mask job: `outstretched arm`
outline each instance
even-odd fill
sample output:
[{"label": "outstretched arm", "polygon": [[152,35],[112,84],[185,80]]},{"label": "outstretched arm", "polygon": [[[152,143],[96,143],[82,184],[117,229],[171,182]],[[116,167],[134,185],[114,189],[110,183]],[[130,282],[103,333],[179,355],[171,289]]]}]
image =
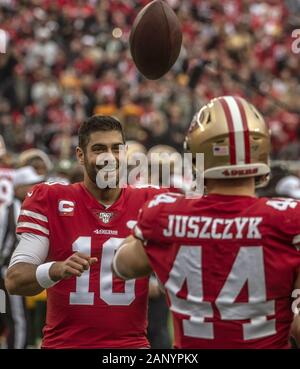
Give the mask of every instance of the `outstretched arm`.
[{"label": "outstretched arm", "polygon": [[93,264],[98,260],[96,258],[92,258],[87,255],[76,252],[64,261],[53,262],[44,264],[48,253],[48,238],[37,236],[33,234],[22,234],[21,239],[12,257],[11,262],[6,275],[5,282],[6,289],[10,294],[26,296],[30,296],[38,294],[46,288],[50,287],[62,279],[68,279],[74,276],[79,276]]},{"label": "outstretched arm", "polygon": [[117,251],[114,257],[112,267],[115,274],[119,277],[126,280],[129,279],[144,277],[149,275],[152,271],[148,258],[143,245],[142,241],[138,239],[133,236],[128,236],[123,242],[120,247]]},{"label": "outstretched arm", "polygon": [[36,272],[37,266],[29,263],[22,263],[20,262],[8,269],[5,279],[5,286],[9,294],[16,295],[29,296],[33,296],[38,294],[45,289],[37,282],[36,276]]}]

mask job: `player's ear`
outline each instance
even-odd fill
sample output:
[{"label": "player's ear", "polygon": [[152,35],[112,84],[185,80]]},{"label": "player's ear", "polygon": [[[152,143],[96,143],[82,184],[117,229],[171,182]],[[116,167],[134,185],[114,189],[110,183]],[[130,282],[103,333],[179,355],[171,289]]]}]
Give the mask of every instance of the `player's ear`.
[{"label": "player's ear", "polygon": [[78,161],[80,165],[84,165],[84,152],[78,145],[76,148],[76,156]]}]

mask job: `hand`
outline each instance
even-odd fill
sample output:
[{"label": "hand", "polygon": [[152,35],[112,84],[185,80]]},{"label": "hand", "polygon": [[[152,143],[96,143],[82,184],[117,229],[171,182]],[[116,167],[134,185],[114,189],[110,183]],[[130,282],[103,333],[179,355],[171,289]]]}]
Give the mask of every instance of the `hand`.
[{"label": "hand", "polygon": [[74,276],[80,277],[84,271],[89,269],[91,265],[92,265],[98,261],[98,259],[94,257],[90,257],[87,255],[82,253],[76,252],[64,261],[60,262],[55,262],[51,267],[49,271],[50,278],[54,281],[59,281],[65,279],[69,279]]}]

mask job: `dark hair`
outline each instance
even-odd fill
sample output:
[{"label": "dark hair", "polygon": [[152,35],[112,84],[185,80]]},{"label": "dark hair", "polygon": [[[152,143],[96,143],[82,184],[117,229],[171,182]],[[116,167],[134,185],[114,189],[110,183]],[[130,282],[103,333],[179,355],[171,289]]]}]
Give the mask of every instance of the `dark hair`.
[{"label": "dark hair", "polygon": [[124,142],[125,144],[125,137],[123,129],[121,123],[116,119],[110,116],[95,115],[86,119],[81,125],[78,132],[79,143],[79,147],[84,150],[85,150],[90,138],[90,134],[94,132],[101,131],[105,132],[110,131],[117,131],[121,133]]}]

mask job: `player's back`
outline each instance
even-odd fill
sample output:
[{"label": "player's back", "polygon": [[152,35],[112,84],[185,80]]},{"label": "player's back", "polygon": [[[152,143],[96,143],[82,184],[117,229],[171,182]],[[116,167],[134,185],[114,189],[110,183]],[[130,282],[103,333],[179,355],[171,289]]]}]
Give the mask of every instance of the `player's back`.
[{"label": "player's back", "polygon": [[[300,256],[295,245],[299,240],[300,207],[298,202],[288,199],[284,200],[237,196],[208,195],[196,201],[169,195],[162,195],[151,201],[140,217],[138,228],[148,242],[145,248],[154,269],[166,289],[170,307],[174,315],[176,346],[183,348],[281,348],[288,347],[288,334],[293,315],[291,308],[291,299],[293,287],[300,264]],[[155,232],[151,231],[151,223]]]}]

